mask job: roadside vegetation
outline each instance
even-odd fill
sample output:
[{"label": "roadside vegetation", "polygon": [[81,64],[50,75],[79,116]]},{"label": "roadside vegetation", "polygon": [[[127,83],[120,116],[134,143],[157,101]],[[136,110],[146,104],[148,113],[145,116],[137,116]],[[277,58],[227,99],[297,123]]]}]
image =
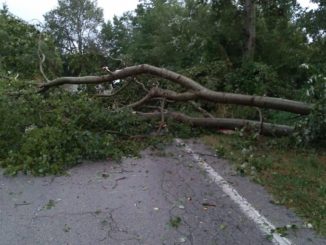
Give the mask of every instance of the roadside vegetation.
[{"label": "roadside vegetation", "polygon": [[272,202],[277,205],[284,205],[295,210],[298,214],[306,220],[307,224],[311,224],[320,234],[326,235],[326,146],[314,148],[308,147],[295,147],[293,139],[285,138],[278,139],[250,134],[240,130],[233,135],[227,135],[219,134],[217,135],[203,136],[203,141],[214,148],[219,157],[228,159],[233,164],[239,175],[249,176],[252,180],[264,186],[272,194],[274,198]]},{"label": "roadside vegetation", "polygon": [[[104,22],[102,9],[97,7],[96,1],[86,0],[59,0],[57,8],[45,14],[45,23],[30,24],[13,15],[5,5],[0,10],[0,165],[9,176],[19,173],[38,175],[57,175],[85,160],[113,159],[118,161],[125,156],[137,156],[141,150],[151,145],[159,146],[175,137],[194,137],[203,133],[214,135],[203,139],[216,147],[218,154],[235,162],[239,173],[251,176],[253,180],[265,186],[275,195],[275,203],[293,207],[322,234],[326,234],[325,142],[326,138],[326,68],[325,1],[315,0],[319,7],[314,10],[303,9],[293,0],[257,1],[142,0],[135,10]],[[236,129],[236,135],[216,135],[217,129]]]}]

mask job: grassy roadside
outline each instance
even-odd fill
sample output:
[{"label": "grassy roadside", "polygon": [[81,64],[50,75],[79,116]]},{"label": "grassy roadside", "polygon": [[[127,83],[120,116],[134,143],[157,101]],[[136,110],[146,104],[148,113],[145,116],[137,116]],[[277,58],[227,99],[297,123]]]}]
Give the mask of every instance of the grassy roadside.
[{"label": "grassy roadside", "polygon": [[245,136],[241,133],[234,135],[212,135],[202,137],[203,141],[214,148],[219,156],[229,159],[233,163],[240,174],[246,175],[256,182],[263,185],[273,195],[275,204],[284,205],[294,209],[298,215],[304,218],[306,222],[312,224],[313,227],[319,234],[326,235],[326,149],[302,149],[294,148],[287,139],[274,139],[258,136]]}]

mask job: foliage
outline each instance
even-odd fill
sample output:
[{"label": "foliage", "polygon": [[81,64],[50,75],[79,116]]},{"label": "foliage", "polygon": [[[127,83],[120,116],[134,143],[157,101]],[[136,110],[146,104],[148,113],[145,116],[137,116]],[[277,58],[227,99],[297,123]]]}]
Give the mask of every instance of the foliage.
[{"label": "foliage", "polygon": [[136,16],[129,16],[129,19],[124,20],[125,26],[131,28],[132,41],[128,46],[127,52],[131,55],[133,60],[139,63],[147,63],[149,62],[154,65],[165,66],[175,63],[176,59],[182,59],[173,53],[177,51],[172,44],[174,34],[174,30],[170,27],[170,22],[179,15],[180,10],[180,6],[178,2],[173,0],[167,1],[153,0],[155,1],[145,1],[137,6],[137,9],[135,10]]},{"label": "foliage", "polygon": [[180,224],[181,226],[182,219],[178,216],[174,217],[171,217],[169,221],[169,225],[173,228],[177,228],[175,229],[179,228]]},{"label": "foliage", "polygon": [[137,154],[138,150],[145,145],[146,141],[137,143],[130,139],[131,136],[139,134],[150,134],[151,124],[144,121],[127,111],[109,112],[95,99],[90,98],[84,94],[71,94],[64,91],[55,91],[45,96],[36,93],[34,86],[25,82],[12,80],[10,82],[1,80],[0,112],[3,119],[0,123],[0,156],[1,166],[5,167],[8,174],[15,174],[19,171],[28,172],[36,175],[51,174],[57,174],[85,159],[94,160],[108,158],[119,159],[122,155]]},{"label": "foliage", "polygon": [[196,81],[208,88],[217,91],[231,91],[233,90],[229,87],[227,82],[225,78],[232,70],[228,65],[228,63],[224,61],[220,60],[212,62],[211,62],[194,66],[190,68],[181,70],[180,73],[191,78]]},{"label": "foliage", "polygon": [[[219,16],[216,16],[217,8],[213,8],[211,4],[193,0],[184,2],[172,0],[166,1],[158,0],[142,1],[137,7],[134,14],[126,13],[122,17],[113,19],[113,23],[109,22],[103,27],[103,42],[107,44],[110,55],[114,57],[127,57],[137,63],[150,63],[157,66],[161,66],[174,67],[175,69],[189,67],[198,64],[203,64],[218,59],[229,61],[228,52],[234,53],[235,51],[239,51],[239,45],[236,47],[237,41],[233,41],[231,35],[235,35],[238,39],[241,32],[241,27],[235,6],[229,11],[225,13],[224,4],[220,9]],[[233,31],[225,26],[220,24],[220,15],[223,15],[223,24],[227,22],[238,29]],[[224,48],[224,44],[229,46]]]},{"label": "foliage", "polygon": [[308,71],[313,75],[308,79],[306,89],[306,96],[309,102],[313,103],[314,107],[311,113],[306,117],[301,120],[297,123],[297,132],[294,136],[298,144],[305,144],[303,145],[312,144],[318,145],[322,144],[326,144],[326,72],[324,69],[320,70],[312,66],[307,66]]},{"label": "foliage", "polygon": [[[101,60],[97,62],[96,58],[100,56],[99,32],[98,28],[103,22],[103,10],[97,7],[97,2],[90,0],[59,0],[57,8],[45,14],[46,31],[52,36],[55,41],[56,45],[60,48],[61,54],[64,58],[65,64],[65,72],[74,75],[86,74],[89,70],[94,71],[94,67],[100,68]],[[94,66],[89,64],[94,63]]]},{"label": "foliage", "polygon": [[112,24],[110,20],[103,24],[101,32],[101,39],[102,45],[105,49],[108,54],[112,57],[118,58],[122,58],[124,61],[128,61],[129,57],[128,49],[132,42],[131,31],[131,26],[130,21],[131,17],[130,13],[125,13],[120,17],[114,16]]},{"label": "foliage", "polygon": [[249,94],[263,95],[275,97],[290,97],[283,93],[289,90],[283,88],[288,85],[283,82],[278,78],[277,74],[273,68],[267,65],[260,63],[254,62],[256,63],[245,63],[241,67],[226,75],[226,86],[225,90],[231,92]]},{"label": "foliage", "polygon": [[87,0],[59,0],[57,8],[45,14],[45,21],[48,29],[55,38],[56,44],[59,46],[63,53],[75,54],[76,53],[83,54],[88,47],[93,43],[96,42],[98,32],[97,28],[103,21],[103,10],[97,7],[95,1]]},{"label": "foliage", "polygon": [[326,2],[323,0],[313,0],[311,1],[317,4],[318,4],[318,8],[310,10],[304,13],[303,18],[303,24],[306,28],[307,29],[307,33],[311,35],[314,40],[320,39],[321,38],[325,38],[326,22]]},{"label": "foliage", "polygon": [[60,66],[61,64],[60,59],[53,42],[47,35],[41,34],[37,27],[27,23],[11,14],[5,6],[0,12],[0,70],[8,75],[14,74],[14,76],[18,76],[22,78],[35,78],[40,76],[38,67],[39,65],[38,49],[39,41],[40,39],[40,47],[41,51],[47,58],[44,65],[46,73],[53,76],[59,73],[60,75]]}]

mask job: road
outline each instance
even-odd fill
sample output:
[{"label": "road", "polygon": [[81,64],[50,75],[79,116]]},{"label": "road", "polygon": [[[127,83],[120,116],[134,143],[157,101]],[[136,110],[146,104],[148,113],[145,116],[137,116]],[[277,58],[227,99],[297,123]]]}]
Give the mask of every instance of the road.
[{"label": "road", "polygon": [[[236,174],[226,161],[215,156],[210,149],[199,142],[191,140],[185,144],[181,141],[176,141],[172,144],[161,149],[149,149],[143,152],[140,158],[126,158],[120,163],[110,161],[98,162],[87,162],[70,169],[67,176],[51,177],[34,177],[22,175],[15,177],[0,176],[0,245],[44,245],[48,244],[69,245],[123,244],[127,245],[188,244],[198,245],[223,244],[326,244],[326,240],[316,235],[311,229],[305,228],[302,221],[286,208],[270,204],[271,197],[263,188]],[[282,237],[269,229],[294,224],[298,226],[296,230],[289,229],[287,237]]]}]

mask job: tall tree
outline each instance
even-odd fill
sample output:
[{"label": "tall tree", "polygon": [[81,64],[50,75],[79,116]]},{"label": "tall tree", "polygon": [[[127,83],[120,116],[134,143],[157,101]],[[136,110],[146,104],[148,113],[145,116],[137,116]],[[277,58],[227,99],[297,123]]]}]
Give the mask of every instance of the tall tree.
[{"label": "tall tree", "polygon": [[74,54],[84,54],[87,48],[96,42],[99,32],[99,28],[103,22],[103,10],[97,6],[97,0],[58,0],[58,7],[45,14],[44,16],[47,28],[54,36],[58,45],[61,49],[63,53]]},{"label": "tall tree", "polygon": [[310,48],[311,52],[309,63],[314,65],[318,67],[326,73],[326,58],[325,60],[326,54],[326,1],[322,0],[313,0],[314,3],[318,4],[318,8],[312,10],[306,11],[301,20],[302,27],[305,29],[311,40],[310,44]]},{"label": "tall tree", "polygon": [[245,56],[247,59],[252,61],[254,58],[255,45],[256,33],[256,9],[255,1],[253,0],[246,0],[245,3],[245,9],[246,15],[245,26],[247,38],[246,45],[246,51]]},{"label": "tall tree", "polygon": [[101,37],[102,45],[105,49],[106,54],[110,55],[112,59],[113,58],[121,58],[126,59],[128,51],[128,47],[132,44],[132,30],[131,21],[133,17],[131,13],[127,12],[120,17],[114,16],[113,21],[108,20],[107,23],[103,24],[101,32]]},{"label": "tall tree", "polygon": [[257,12],[256,26],[257,30],[255,56],[255,60],[269,65],[274,68],[284,81],[291,82],[296,82],[301,79],[297,76],[299,75],[298,68],[301,64],[306,62],[307,40],[306,35],[298,25],[297,20],[297,14],[300,10],[300,7],[295,0],[280,0],[270,1],[256,0]]}]

